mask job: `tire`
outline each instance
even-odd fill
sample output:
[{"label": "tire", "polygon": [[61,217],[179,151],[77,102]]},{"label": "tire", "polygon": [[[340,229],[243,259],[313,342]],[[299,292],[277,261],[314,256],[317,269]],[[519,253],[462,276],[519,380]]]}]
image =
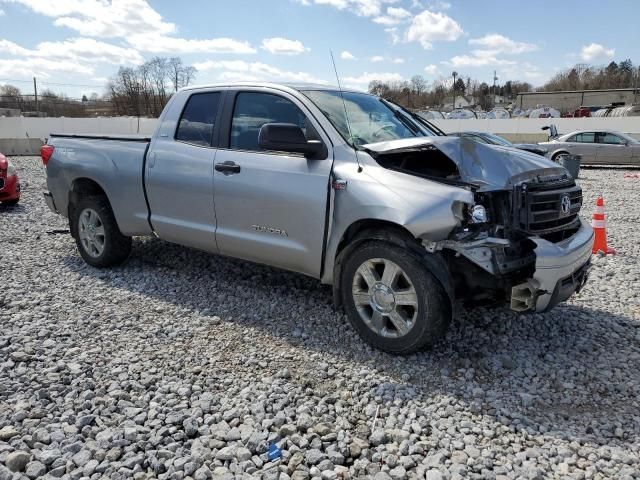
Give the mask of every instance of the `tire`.
[{"label": "tire", "polygon": [[564,151],[559,151],[561,152],[554,153],[551,158],[551,160],[557,163],[558,163],[558,157],[562,155],[567,155],[568,153]]},{"label": "tire", "polygon": [[[444,336],[452,318],[451,302],[442,285],[429,270],[420,255],[388,242],[374,240],[362,243],[345,260],[340,283],[343,304],[350,322],[362,338],[375,348],[394,354],[409,354],[433,345]],[[367,268],[372,276],[366,274]],[[388,275],[384,273],[389,268]]]},{"label": "tire", "polygon": [[19,197],[18,199],[14,199],[1,202],[0,203],[5,206],[12,207],[18,204],[19,201]]},{"label": "tire", "polygon": [[[74,206],[71,217],[71,233],[76,242],[79,253],[87,264],[100,268],[108,267],[120,264],[130,255],[132,241],[131,237],[123,236],[119,229],[109,203],[105,196],[82,196]],[[86,228],[95,222],[93,232]]]}]

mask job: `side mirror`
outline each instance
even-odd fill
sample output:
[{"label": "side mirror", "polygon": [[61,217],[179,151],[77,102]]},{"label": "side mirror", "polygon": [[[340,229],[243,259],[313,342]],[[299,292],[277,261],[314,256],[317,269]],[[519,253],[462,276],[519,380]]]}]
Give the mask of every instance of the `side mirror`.
[{"label": "side mirror", "polygon": [[258,139],[258,144],[261,149],[271,151],[277,151],[299,153],[309,157],[315,156],[323,150],[324,146],[319,140],[307,140],[301,128],[295,124],[281,123],[267,123],[262,126],[259,132]]}]

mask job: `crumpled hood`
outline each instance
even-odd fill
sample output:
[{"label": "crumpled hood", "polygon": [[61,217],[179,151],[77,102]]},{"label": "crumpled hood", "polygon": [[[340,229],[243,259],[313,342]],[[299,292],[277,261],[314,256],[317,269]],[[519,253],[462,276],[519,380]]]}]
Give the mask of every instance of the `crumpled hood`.
[{"label": "crumpled hood", "polygon": [[417,151],[426,146],[431,145],[436,147],[456,164],[463,181],[477,185],[480,191],[485,191],[499,189],[510,189],[514,185],[524,180],[542,176],[568,175],[567,171],[557,164],[539,155],[514,148],[482,144],[466,138],[450,137],[415,137],[363,145],[363,149],[375,158],[390,153],[400,153],[404,151]]}]

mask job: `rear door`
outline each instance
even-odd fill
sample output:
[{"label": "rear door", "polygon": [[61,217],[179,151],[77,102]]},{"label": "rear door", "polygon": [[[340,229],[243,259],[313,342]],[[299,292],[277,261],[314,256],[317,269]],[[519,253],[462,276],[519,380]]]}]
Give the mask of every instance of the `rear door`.
[{"label": "rear door", "polygon": [[[302,102],[289,93],[274,89],[248,89],[229,93],[225,107],[224,127],[220,134],[220,148],[216,156],[214,177],[217,226],[216,239],[220,253],[276,266],[318,277],[321,267],[326,222],[329,181],[332,165],[332,149],[328,138]],[[261,150],[258,144],[258,133],[264,123],[291,123],[299,125],[309,139],[321,140],[328,149],[321,158],[309,159],[297,154]]]},{"label": "rear door", "polygon": [[609,132],[597,132],[597,162],[607,164],[628,164],[632,163],[632,159],[633,149],[627,145],[626,140],[616,134]]},{"label": "rear door", "polygon": [[574,135],[566,140],[563,146],[572,154],[577,154],[582,156],[582,163],[595,163],[597,150],[596,140],[596,136],[595,132],[583,132]]},{"label": "rear door", "polygon": [[171,102],[147,154],[146,169],[146,187],[153,229],[161,239],[209,251],[217,251],[215,240],[215,225],[213,168],[216,151],[214,137],[223,99],[224,91],[199,91],[195,93],[186,91],[176,94],[187,96],[186,103],[178,98]]}]

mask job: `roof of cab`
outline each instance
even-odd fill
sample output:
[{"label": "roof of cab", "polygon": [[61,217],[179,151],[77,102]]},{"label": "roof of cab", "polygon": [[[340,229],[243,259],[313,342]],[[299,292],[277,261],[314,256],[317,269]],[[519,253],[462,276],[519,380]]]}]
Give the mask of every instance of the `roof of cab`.
[{"label": "roof of cab", "polygon": [[[196,85],[184,87],[179,90],[193,90],[220,87],[259,87],[286,88],[300,91],[309,90],[339,91],[340,90],[337,86],[326,84],[295,82],[254,82],[247,81],[243,82],[235,82],[219,83]],[[356,90],[346,88],[342,88],[343,93],[344,92],[367,93]]]}]

